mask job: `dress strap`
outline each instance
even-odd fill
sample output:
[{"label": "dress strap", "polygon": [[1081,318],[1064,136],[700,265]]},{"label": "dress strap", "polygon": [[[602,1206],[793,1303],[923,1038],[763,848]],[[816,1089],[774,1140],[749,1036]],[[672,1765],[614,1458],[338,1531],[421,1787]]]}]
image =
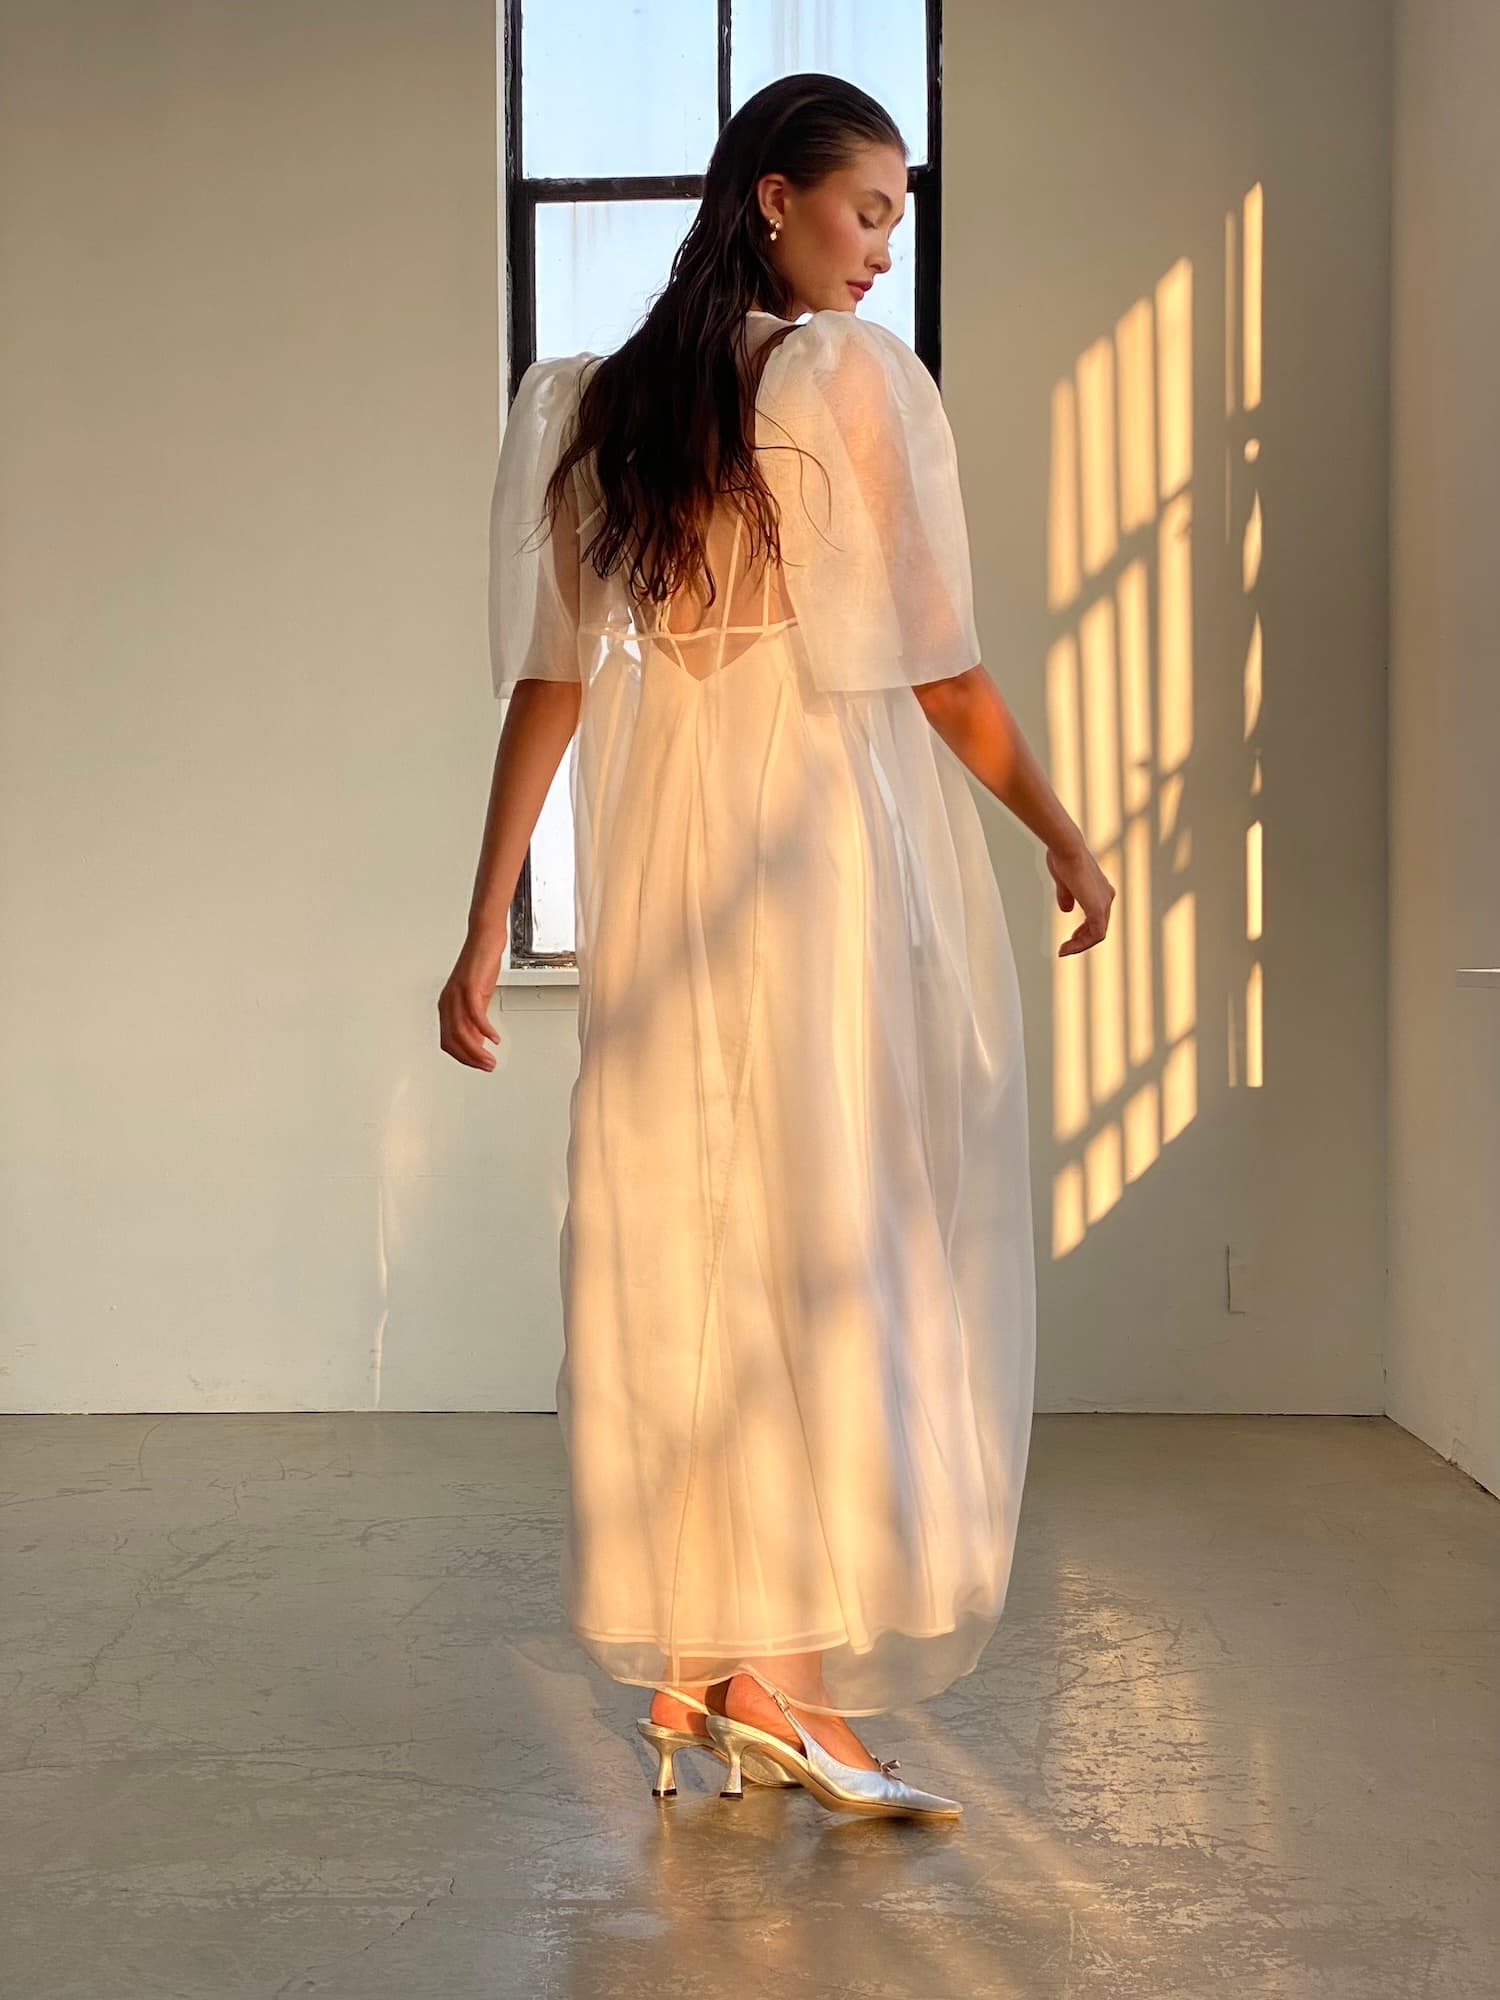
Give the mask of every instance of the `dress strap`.
[{"label": "dress strap", "polygon": [[741,518],[736,508],[727,580],[722,599],[723,608],[719,627],[716,671],[723,671],[725,646],[733,597],[736,569],[742,526]]},{"label": "dress strap", "polygon": [[690,673],[677,635],[673,633],[667,623],[667,616],[670,609],[670,600],[656,600],[651,604],[648,616],[647,633],[651,639],[669,649],[684,673]]}]

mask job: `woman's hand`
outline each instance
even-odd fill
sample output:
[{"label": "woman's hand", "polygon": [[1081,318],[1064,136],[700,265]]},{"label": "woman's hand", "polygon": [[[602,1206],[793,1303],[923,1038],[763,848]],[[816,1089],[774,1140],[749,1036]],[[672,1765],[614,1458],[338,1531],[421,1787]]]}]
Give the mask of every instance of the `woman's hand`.
[{"label": "woman's hand", "polygon": [[501,1038],[489,1019],[488,1004],[497,987],[504,946],[472,937],[468,938],[438,999],[441,1049],[464,1065],[490,1071],[496,1067],[496,1059],[486,1046],[487,1041],[499,1042]]},{"label": "woman's hand", "polygon": [[1047,848],[1047,866],[1057,886],[1058,906],[1065,912],[1078,905],[1083,909],[1084,919],[1075,932],[1059,948],[1059,957],[1081,952],[1101,942],[1107,933],[1110,908],[1117,893],[1086,844],[1080,842],[1075,846]]}]

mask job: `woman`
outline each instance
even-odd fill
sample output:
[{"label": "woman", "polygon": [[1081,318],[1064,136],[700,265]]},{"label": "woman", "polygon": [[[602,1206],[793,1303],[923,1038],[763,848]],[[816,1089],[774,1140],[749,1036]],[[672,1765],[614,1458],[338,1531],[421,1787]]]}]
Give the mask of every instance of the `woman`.
[{"label": "woman", "polygon": [[801,74],[772,83],[728,122],[709,165],[701,208],[645,321],[615,354],[539,361],[526,371],[506,423],[492,510],[491,635],[496,694],[509,693],[466,942],[440,999],[442,1047],[463,1064],[493,1069],[489,1015],[517,876],[541,805],[568,744],[575,827],[580,1066],[570,1105],[567,1211],[559,1241],[566,1351],[556,1390],[570,1473],[564,1584],[570,1629],[608,1675],[656,1690],[640,1730],[659,1752],[655,1795],[673,1793],[673,1753],[691,1745],[729,1763],[727,1783],[801,1784],[832,1809],[951,1816],[960,1803],[897,1780],[848,1721],[935,1694],[974,1666],[1004,1606],[1028,1449],[1034,1374],[1034,1277],[1021,1014],[1006,925],[966,771],[974,774],[1043,841],[1061,908],[1084,912],[1065,954],[1102,940],[1114,893],[980,664],[954,442],[932,379],[900,339],[855,317],[906,208],[906,146],[883,108],[839,78]]}]

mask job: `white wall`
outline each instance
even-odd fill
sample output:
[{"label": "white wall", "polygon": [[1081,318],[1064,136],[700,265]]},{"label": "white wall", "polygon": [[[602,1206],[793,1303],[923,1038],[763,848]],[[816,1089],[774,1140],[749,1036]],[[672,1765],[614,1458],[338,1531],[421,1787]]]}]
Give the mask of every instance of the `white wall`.
[{"label": "white wall", "polygon": [[[11,1408],[548,1407],[560,1346],[555,1274],[567,1097],[577,1056],[572,996],[506,994],[507,1067],[485,1078],[437,1052],[433,1001],[460,939],[496,726],[484,655],[484,541],[498,423],[493,6],[480,2],[114,8],[33,4],[1,16],[0,560],[3,1227],[0,1296]],[[1053,1132],[1053,1065],[1077,1051],[1069,1005],[1096,968],[1054,960],[1056,925],[1032,840],[996,807],[988,818],[1026,985],[1040,1234],[1042,1407],[1379,1410],[1385,1314],[1385,641],[1390,48],[1384,7],[1357,0],[1261,6],[948,1],[944,386],[963,455],[988,656],[1036,745],[1046,750],[1045,661],[1080,609],[1049,611],[1045,585],[1053,388],[1181,258],[1193,261],[1192,736],[1174,833],[1156,857],[1156,889],[1191,898],[1192,1115],[1140,1174],[1108,1193],[1113,1098],[1094,1103],[1082,1141]],[[1442,963],[1394,988],[1395,1115],[1414,1181],[1452,1198],[1442,1236],[1398,1173],[1395,1393],[1424,1435],[1460,1430],[1475,1378],[1463,1344],[1495,1308],[1494,1253],[1453,1211],[1494,1191],[1491,995],[1453,989],[1451,963],[1498,955],[1479,922],[1484,825],[1417,734],[1397,769],[1397,954],[1443,908]],[[1419,664],[1454,680],[1440,750],[1474,777],[1485,739],[1458,703],[1494,700],[1478,643],[1482,460],[1467,391],[1399,457],[1397,703]],[[1265,398],[1253,473],[1223,412],[1224,218],[1259,181],[1266,193]],[[1255,488],[1264,498],[1264,711],[1250,751],[1241,738],[1248,611],[1239,548]],[[1052,1187],[1095,1141],[1092,1214],[1076,1248],[1054,1257]],[[1244,828],[1267,824],[1265,940],[1244,938]],[[1245,1088],[1244,982],[1257,961],[1265,974],[1265,1085]],[[1456,1344],[1428,1416],[1406,1349],[1431,1355],[1438,1313]],[[1443,94],[1482,72],[1465,47],[1447,51],[1420,130],[1437,146]],[[1438,348],[1479,352],[1458,314],[1455,217]],[[1178,931],[1151,939],[1156,999],[1183,970]],[[1244,1315],[1223,1310],[1225,1244],[1249,1259]],[[1471,483],[1441,543],[1428,524],[1457,470]],[[1459,581],[1468,623],[1436,599]],[[1159,1049],[1130,1082],[1162,1081]]]},{"label": "white wall", "polygon": [[1500,16],[1491,0],[1404,0],[1397,12],[1395,179],[1391,734],[1391,1322],[1388,1404],[1393,1415],[1491,1489],[1500,1490],[1500,984],[1459,985],[1459,968],[1500,965],[1500,799],[1494,780],[1500,748],[1500,643],[1495,544],[1500,515],[1500,401],[1494,360],[1500,349],[1500,126],[1496,117]]},{"label": "white wall", "polygon": [[[1151,629],[1146,655],[1162,715],[1185,733],[1181,795],[1156,795],[1142,826],[1150,892],[1120,895],[1105,947],[1058,964],[1056,919],[1033,840],[996,808],[992,843],[1025,981],[1041,1259],[1038,1400],[1043,1408],[1380,1411],[1385,1311],[1385,812],[1390,50],[1386,9],[1367,0],[1265,0],[1256,7],[1182,0],[949,0],[945,10],[946,109],[943,381],[967,485],[985,655],[1039,752],[1050,753],[1043,677],[1049,653],[1138,555],[1157,610],[1161,601],[1160,509],[1074,598],[1048,608],[1053,391],[1087,352],[1186,258],[1192,269],[1190,541],[1168,539],[1167,562],[1192,561],[1183,631]],[[1264,189],[1264,398],[1255,422],[1226,418],[1225,228],[1256,184]],[[1143,917],[1139,966],[1157,1009],[1117,1085],[1106,1068],[1132,908]],[[1107,1035],[1081,1135],[1057,1131],[1052,1078],[1092,1056],[1073,1012],[1087,1000]],[[1097,1186],[1081,1241],[1056,1254],[1053,1187],[1086,1154]],[[1247,940],[1246,841],[1253,820],[1265,825],[1264,938]],[[1246,992],[1258,965],[1264,984],[1264,1083],[1247,1087]],[[1254,606],[1263,622],[1263,707],[1247,745],[1244,719]],[[1100,741],[1127,663],[1104,648],[1090,729]],[[1243,588],[1242,549],[1255,493],[1261,494],[1264,559],[1253,598]],[[1124,1107],[1139,1121],[1132,1174],[1110,1181]],[[1243,1315],[1225,1310],[1228,1245],[1247,1261]],[[1162,1042],[1174,1002],[1196,1021],[1170,1071]],[[1191,645],[1191,725],[1169,677]],[[1152,1144],[1152,1114],[1175,1104],[1180,1124],[1169,1144]]]},{"label": "white wall", "polygon": [[0,12],[0,436],[0,926],[5,952],[0,1042],[0,1334],[11,1410],[550,1406],[555,1370],[563,1137],[577,1008],[513,1014],[506,1071],[464,1071],[437,1050],[435,998],[461,941],[497,723],[486,661],[485,534],[498,431],[494,0],[259,0],[254,7],[32,3]]}]

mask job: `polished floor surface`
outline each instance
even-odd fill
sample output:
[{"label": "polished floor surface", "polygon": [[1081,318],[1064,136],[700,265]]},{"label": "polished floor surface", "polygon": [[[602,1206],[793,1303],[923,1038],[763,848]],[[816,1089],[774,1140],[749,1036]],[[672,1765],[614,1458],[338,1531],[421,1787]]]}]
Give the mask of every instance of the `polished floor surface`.
[{"label": "polished floor surface", "polygon": [[0,1964],[13,2000],[332,1996],[334,2000],[808,2000],[829,1994],[867,2000],[1217,2000],[1217,1996],[1464,2000],[1500,1993],[1499,1502],[1387,1419],[1043,1415],[1037,1422],[1010,1605],[980,1668],[923,1709],[862,1722],[863,1737],[909,1779],[964,1799],[965,1817],[943,1825],[844,1819],[797,1792],[718,1799],[719,1763],[684,1759],[675,1801],[651,1799],[648,1755],[631,1728],[648,1697],[597,1675],[555,1625],[562,1463],[554,1417],[248,1415],[0,1419],[5,1509]]}]

